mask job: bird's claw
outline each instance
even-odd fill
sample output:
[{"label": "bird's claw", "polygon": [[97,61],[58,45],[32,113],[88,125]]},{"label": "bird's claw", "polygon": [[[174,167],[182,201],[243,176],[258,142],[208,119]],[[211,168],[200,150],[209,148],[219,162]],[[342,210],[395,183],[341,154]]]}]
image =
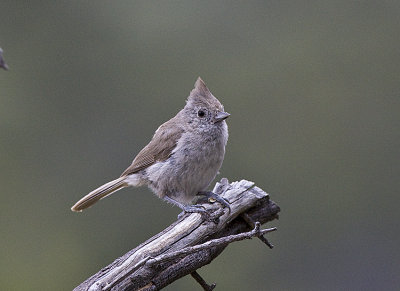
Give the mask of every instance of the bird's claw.
[{"label": "bird's claw", "polygon": [[225,207],[228,208],[230,214],[231,210],[230,205],[228,201],[219,195],[211,191],[203,191],[196,194],[199,196],[203,196],[209,200],[207,201],[212,203],[216,201],[218,202]]},{"label": "bird's claw", "polygon": [[178,219],[179,219],[184,215],[187,213],[198,213],[202,215],[209,216],[209,214],[205,208],[201,205],[187,205],[183,207],[183,211],[178,215]]}]

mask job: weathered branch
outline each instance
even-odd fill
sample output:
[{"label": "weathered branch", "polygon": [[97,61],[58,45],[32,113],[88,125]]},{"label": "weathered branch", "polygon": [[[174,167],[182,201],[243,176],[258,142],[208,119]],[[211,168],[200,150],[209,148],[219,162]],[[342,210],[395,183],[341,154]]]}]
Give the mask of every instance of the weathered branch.
[{"label": "weathered branch", "polygon": [[216,284],[208,285],[195,270],[209,263],[223,251],[228,244],[234,241],[256,237],[269,244],[262,234],[275,230],[274,228],[261,230],[260,225],[278,217],[279,207],[269,199],[269,195],[256,186],[251,182],[244,180],[229,184],[226,178],[215,185],[214,191],[230,202],[231,212],[221,207],[219,202],[202,204],[211,214],[209,218],[196,213],[187,214],[160,233],[156,235],[121,257],[79,285],[73,290],[159,290],[176,280],[189,274],[206,290],[213,290]]},{"label": "weathered branch", "polygon": [[158,256],[154,258],[148,257],[145,263],[146,264],[151,267],[156,264],[160,264],[181,257],[189,255],[196,252],[214,247],[228,244],[233,242],[242,240],[246,239],[250,239],[255,236],[261,236],[266,233],[276,230],[276,228],[263,229],[262,231],[260,228],[260,223],[256,221],[255,228],[251,231],[242,233],[234,235],[230,235],[225,237],[213,239],[204,243],[190,247],[185,248],[177,251],[164,254]]}]

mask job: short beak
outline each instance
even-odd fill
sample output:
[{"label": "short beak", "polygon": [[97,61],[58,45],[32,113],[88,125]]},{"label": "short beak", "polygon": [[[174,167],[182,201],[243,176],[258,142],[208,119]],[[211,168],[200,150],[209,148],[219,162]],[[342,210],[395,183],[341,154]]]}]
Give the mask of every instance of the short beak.
[{"label": "short beak", "polygon": [[230,116],[230,114],[226,112],[218,112],[216,116],[215,117],[215,123],[216,123],[220,122],[224,120]]}]

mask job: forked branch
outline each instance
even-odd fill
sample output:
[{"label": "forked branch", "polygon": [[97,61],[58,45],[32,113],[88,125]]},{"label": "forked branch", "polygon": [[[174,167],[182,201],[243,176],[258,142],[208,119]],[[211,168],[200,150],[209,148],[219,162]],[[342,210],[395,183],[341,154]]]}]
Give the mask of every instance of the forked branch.
[{"label": "forked branch", "polygon": [[101,270],[79,285],[73,290],[159,290],[176,280],[190,274],[206,291],[215,289],[215,284],[208,285],[196,270],[209,263],[221,253],[230,242],[257,237],[270,246],[269,243],[263,235],[277,228],[261,229],[260,225],[278,217],[279,207],[269,199],[269,195],[249,181],[243,180],[239,182],[228,183],[227,179],[222,179],[212,191],[219,194],[228,201],[231,207],[231,212],[220,206],[218,202],[202,204],[210,214],[208,218],[197,213],[186,214],[170,226]]}]

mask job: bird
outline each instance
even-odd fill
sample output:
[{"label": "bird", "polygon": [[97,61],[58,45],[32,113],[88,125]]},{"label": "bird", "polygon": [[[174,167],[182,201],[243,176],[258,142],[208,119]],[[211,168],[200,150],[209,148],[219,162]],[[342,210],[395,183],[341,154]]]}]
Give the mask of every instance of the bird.
[{"label": "bird", "polygon": [[203,80],[199,77],[195,83],[194,89],[190,93],[183,108],[172,118],[160,126],[155,132],[151,140],[136,156],[129,167],[117,178],[97,188],[82,198],[72,206],[71,211],[79,212],[91,206],[100,200],[126,187],[148,186],[158,197],[182,209],[184,213],[207,213],[203,206],[191,203],[198,196],[202,196],[212,201],[217,201],[230,210],[229,202],[207,189],[216,176],[223,162],[228,136],[228,129],[226,121],[230,114],[224,111],[224,107],[221,103],[209,90]]}]

